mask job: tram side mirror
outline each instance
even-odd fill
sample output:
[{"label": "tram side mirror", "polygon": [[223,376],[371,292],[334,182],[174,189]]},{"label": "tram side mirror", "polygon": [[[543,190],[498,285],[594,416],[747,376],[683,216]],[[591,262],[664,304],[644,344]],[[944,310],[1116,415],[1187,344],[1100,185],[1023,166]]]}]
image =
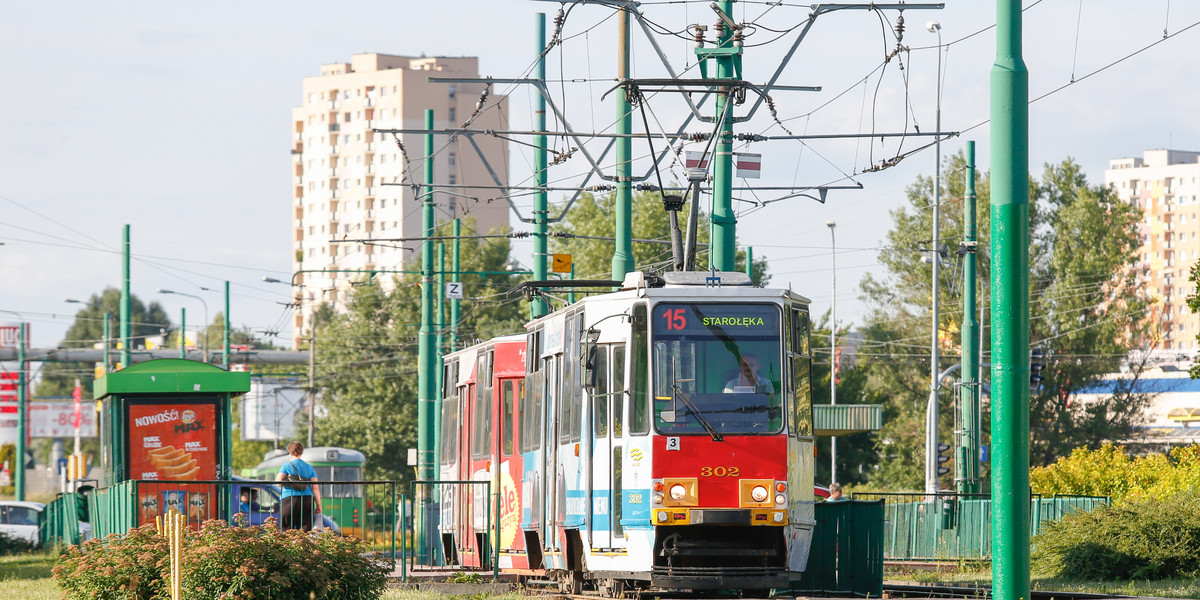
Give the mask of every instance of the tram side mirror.
[{"label": "tram side mirror", "polygon": [[600,334],[599,329],[589,328],[586,333],[587,335],[587,349],[585,357],[583,387],[590,392],[594,392],[598,385],[598,365],[600,348],[597,344]]}]

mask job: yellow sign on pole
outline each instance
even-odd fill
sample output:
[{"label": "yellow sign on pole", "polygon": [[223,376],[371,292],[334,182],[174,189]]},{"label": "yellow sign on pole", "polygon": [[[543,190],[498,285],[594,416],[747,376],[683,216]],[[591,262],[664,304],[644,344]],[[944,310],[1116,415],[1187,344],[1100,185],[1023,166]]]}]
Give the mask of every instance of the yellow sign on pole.
[{"label": "yellow sign on pole", "polygon": [[553,254],[551,271],[555,273],[560,273],[567,274],[571,272],[572,266],[572,255],[568,254]]}]

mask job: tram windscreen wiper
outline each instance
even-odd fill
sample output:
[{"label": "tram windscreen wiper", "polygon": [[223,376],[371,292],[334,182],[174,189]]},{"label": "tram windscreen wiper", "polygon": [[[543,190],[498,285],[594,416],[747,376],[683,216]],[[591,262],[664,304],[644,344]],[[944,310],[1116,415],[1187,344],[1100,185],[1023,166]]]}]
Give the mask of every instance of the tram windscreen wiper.
[{"label": "tram windscreen wiper", "polygon": [[696,419],[711,437],[715,441],[719,442],[723,440],[722,436],[704,415],[691,401],[686,394],[680,388],[677,382],[672,384],[672,393],[675,398],[682,401],[685,406],[696,418]]}]

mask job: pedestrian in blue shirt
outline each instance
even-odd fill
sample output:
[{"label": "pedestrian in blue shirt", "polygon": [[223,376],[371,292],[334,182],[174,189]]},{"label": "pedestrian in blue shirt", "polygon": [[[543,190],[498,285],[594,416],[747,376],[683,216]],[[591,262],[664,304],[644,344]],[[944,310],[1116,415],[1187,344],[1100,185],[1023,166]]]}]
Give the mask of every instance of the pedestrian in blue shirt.
[{"label": "pedestrian in blue shirt", "polygon": [[283,529],[300,529],[311,532],[315,515],[321,514],[321,500],[318,486],[313,483],[318,481],[315,469],[301,458],[305,447],[299,441],[293,441],[286,447],[292,459],[280,467],[276,480],[282,483],[281,506],[281,525]]}]

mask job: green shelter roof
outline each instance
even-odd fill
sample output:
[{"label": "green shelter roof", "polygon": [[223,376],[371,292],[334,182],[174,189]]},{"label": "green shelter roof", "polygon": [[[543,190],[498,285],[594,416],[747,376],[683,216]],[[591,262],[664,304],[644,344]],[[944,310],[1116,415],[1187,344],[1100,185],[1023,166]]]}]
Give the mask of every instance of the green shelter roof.
[{"label": "green shelter roof", "polygon": [[231,372],[210,364],[184,359],[172,358],[153,360],[135,364],[119,371],[108,373],[95,381],[93,388],[93,399],[99,399],[112,395],[141,394],[176,394],[221,393],[241,394],[250,391],[250,372]]},{"label": "green shelter roof", "polygon": [[816,436],[836,436],[869,431],[878,431],[882,425],[882,406],[877,404],[840,404],[836,405],[822,404],[814,404],[814,428]]}]

